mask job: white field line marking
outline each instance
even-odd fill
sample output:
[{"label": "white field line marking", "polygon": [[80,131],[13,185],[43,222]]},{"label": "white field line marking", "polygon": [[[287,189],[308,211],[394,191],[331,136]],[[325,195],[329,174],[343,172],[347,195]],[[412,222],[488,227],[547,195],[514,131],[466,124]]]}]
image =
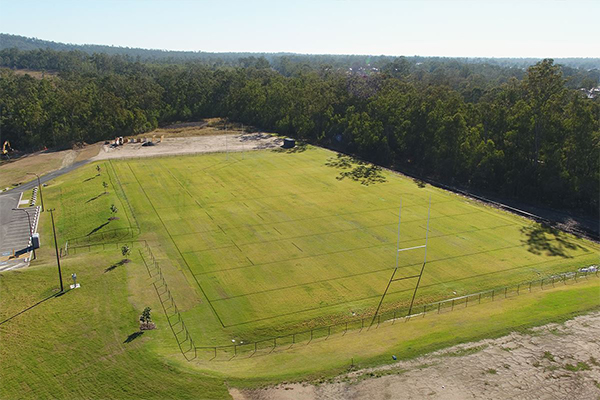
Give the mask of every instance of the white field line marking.
[{"label": "white field line marking", "polygon": [[423,248],[427,246],[425,245],[420,245],[422,246],[417,246],[408,248],[398,249],[398,252],[410,250],[421,248]]}]

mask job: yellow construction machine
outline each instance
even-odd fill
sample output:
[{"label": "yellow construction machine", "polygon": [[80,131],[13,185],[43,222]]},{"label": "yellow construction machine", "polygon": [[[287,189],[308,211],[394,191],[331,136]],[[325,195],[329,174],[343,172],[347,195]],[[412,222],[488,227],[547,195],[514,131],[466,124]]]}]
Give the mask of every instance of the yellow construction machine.
[{"label": "yellow construction machine", "polygon": [[10,153],[14,151],[13,150],[11,146],[9,141],[5,141],[2,147],[2,151],[1,156],[3,159],[10,159]]}]

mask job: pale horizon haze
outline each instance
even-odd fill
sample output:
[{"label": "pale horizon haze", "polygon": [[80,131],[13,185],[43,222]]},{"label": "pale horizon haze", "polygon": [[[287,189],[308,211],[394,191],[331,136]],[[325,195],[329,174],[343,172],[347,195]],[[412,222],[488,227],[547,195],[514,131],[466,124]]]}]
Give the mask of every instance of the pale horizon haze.
[{"label": "pale horizon haze", "polygon": [[215,52],[281,52],[323,54],[344,54],[464,57],[530,57],[535,58],[600,57],[600,1],[441,1],[437,0],[415,1],[309,1],[298,2],[272,1],[171,1],[143,0],[105,1],[14,1],[0,0],[0,32],[71,44],[93,44],[154,49]]}]

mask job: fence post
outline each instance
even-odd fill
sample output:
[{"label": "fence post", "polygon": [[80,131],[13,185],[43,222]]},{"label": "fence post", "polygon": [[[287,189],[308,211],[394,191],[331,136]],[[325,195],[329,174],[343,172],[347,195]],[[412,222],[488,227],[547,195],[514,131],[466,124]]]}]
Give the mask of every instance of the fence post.
[{"label": "fence post", "polygon": [[361,331],[364,327],[364,318],[361,318]]},{"label": "fence post", "polygon": [[491,298],[493,302],[494,300],[494,295],[495,291],[493,288],[492,293],[492,297]]},{"label": "fence post", "polygon": [[517,295],[521,294],[520,293],[520,284],[518,284],[517,291]]},{"label": "fence post", "polygon": [[380,322],[380,315],[378,315],[378,319],[377,326],[379,326]]},{"label": "fence post", "polygon": [[292,335],[293,340],[292,343],[295,344],[295,334]]},{"label": "fence post", "polygon": [[479,305],[481,302],[481,298],[482,294],[480,293],[479,292],[479,297],[478,301]]},{"label": "fence post", "polygon": [[258,352],[257,351],[257,342],[255,342],[254,345],[255,345],[254,348],[254,353]]},{"label": "fence post", "polygon": [[468,295],[465,299],[465,309],[468,305],[468,297],[469,299]]},{"label": "fence post", "polygon": [[455,301],[456,300],[452,299],[451,311],[453,311]]},{"label": "fence post", "polygon": [[529,291],[531,294],[532,282],[533,281],[530,281],[529,284]]},{"label": "fence post", "polygon": [[311,342],[313,338],[313,329],[311,329],[310,340]]},{"label": "fence post", "polygon": [[441,302],[438,302],[438,314],[440,314],[441,304]]},{"label": "fence post", "polygon": [[234,356],[238,355],[237,354],[237,346],[238,345],[234,344]]},{"label": "fence post", "polygon": [[552,277],[552,286],[555,287],[555,279],[556,278]]},{"label": "fence post", "polygon": [[507,296],[507,287],[505,287],[505,299]]},{"label": "fence post", "polygon": [[348,328],[348,323],[346,320],[345,327],[345,334],[347,332]]},{"label": "fence post", "polygon": [[395,322],[396,316],[396,311],[394,310],[392,322],[392,326]]},{"label": "fence post", "polygon": [[218,357],[217,356],[217,347],[214,347],[214,358]]}]

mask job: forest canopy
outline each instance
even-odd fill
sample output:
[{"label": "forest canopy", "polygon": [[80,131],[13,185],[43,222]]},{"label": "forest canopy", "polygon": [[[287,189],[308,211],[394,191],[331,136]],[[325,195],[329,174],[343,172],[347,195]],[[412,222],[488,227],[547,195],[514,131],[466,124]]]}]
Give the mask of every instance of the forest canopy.
[{"label": "forest canopy", "polygon": [[[194,60],[142,60],[129,55],[43,49],[23,50],[8,48],[0,51],[0,97],[2,137],[23,150],[65,146],[77,142],[93,142],[152,130],[161,124],[221,117],[354,154],[372,162],[440,180],[445,183],[462,185],[548,205],[578,210],[597,215],[599,194],[600,98],[587,95],[584,90],[598,86],[599,70],[566,67],[547,58],[527,68],[447,59],[382,58],[373,63],[354,59],[316,58],[288,55],[268,58],[246,54],[226,62],[209,62]],[[24,68],[58,73],[58,77],[38,79],[11,71]]]}]

